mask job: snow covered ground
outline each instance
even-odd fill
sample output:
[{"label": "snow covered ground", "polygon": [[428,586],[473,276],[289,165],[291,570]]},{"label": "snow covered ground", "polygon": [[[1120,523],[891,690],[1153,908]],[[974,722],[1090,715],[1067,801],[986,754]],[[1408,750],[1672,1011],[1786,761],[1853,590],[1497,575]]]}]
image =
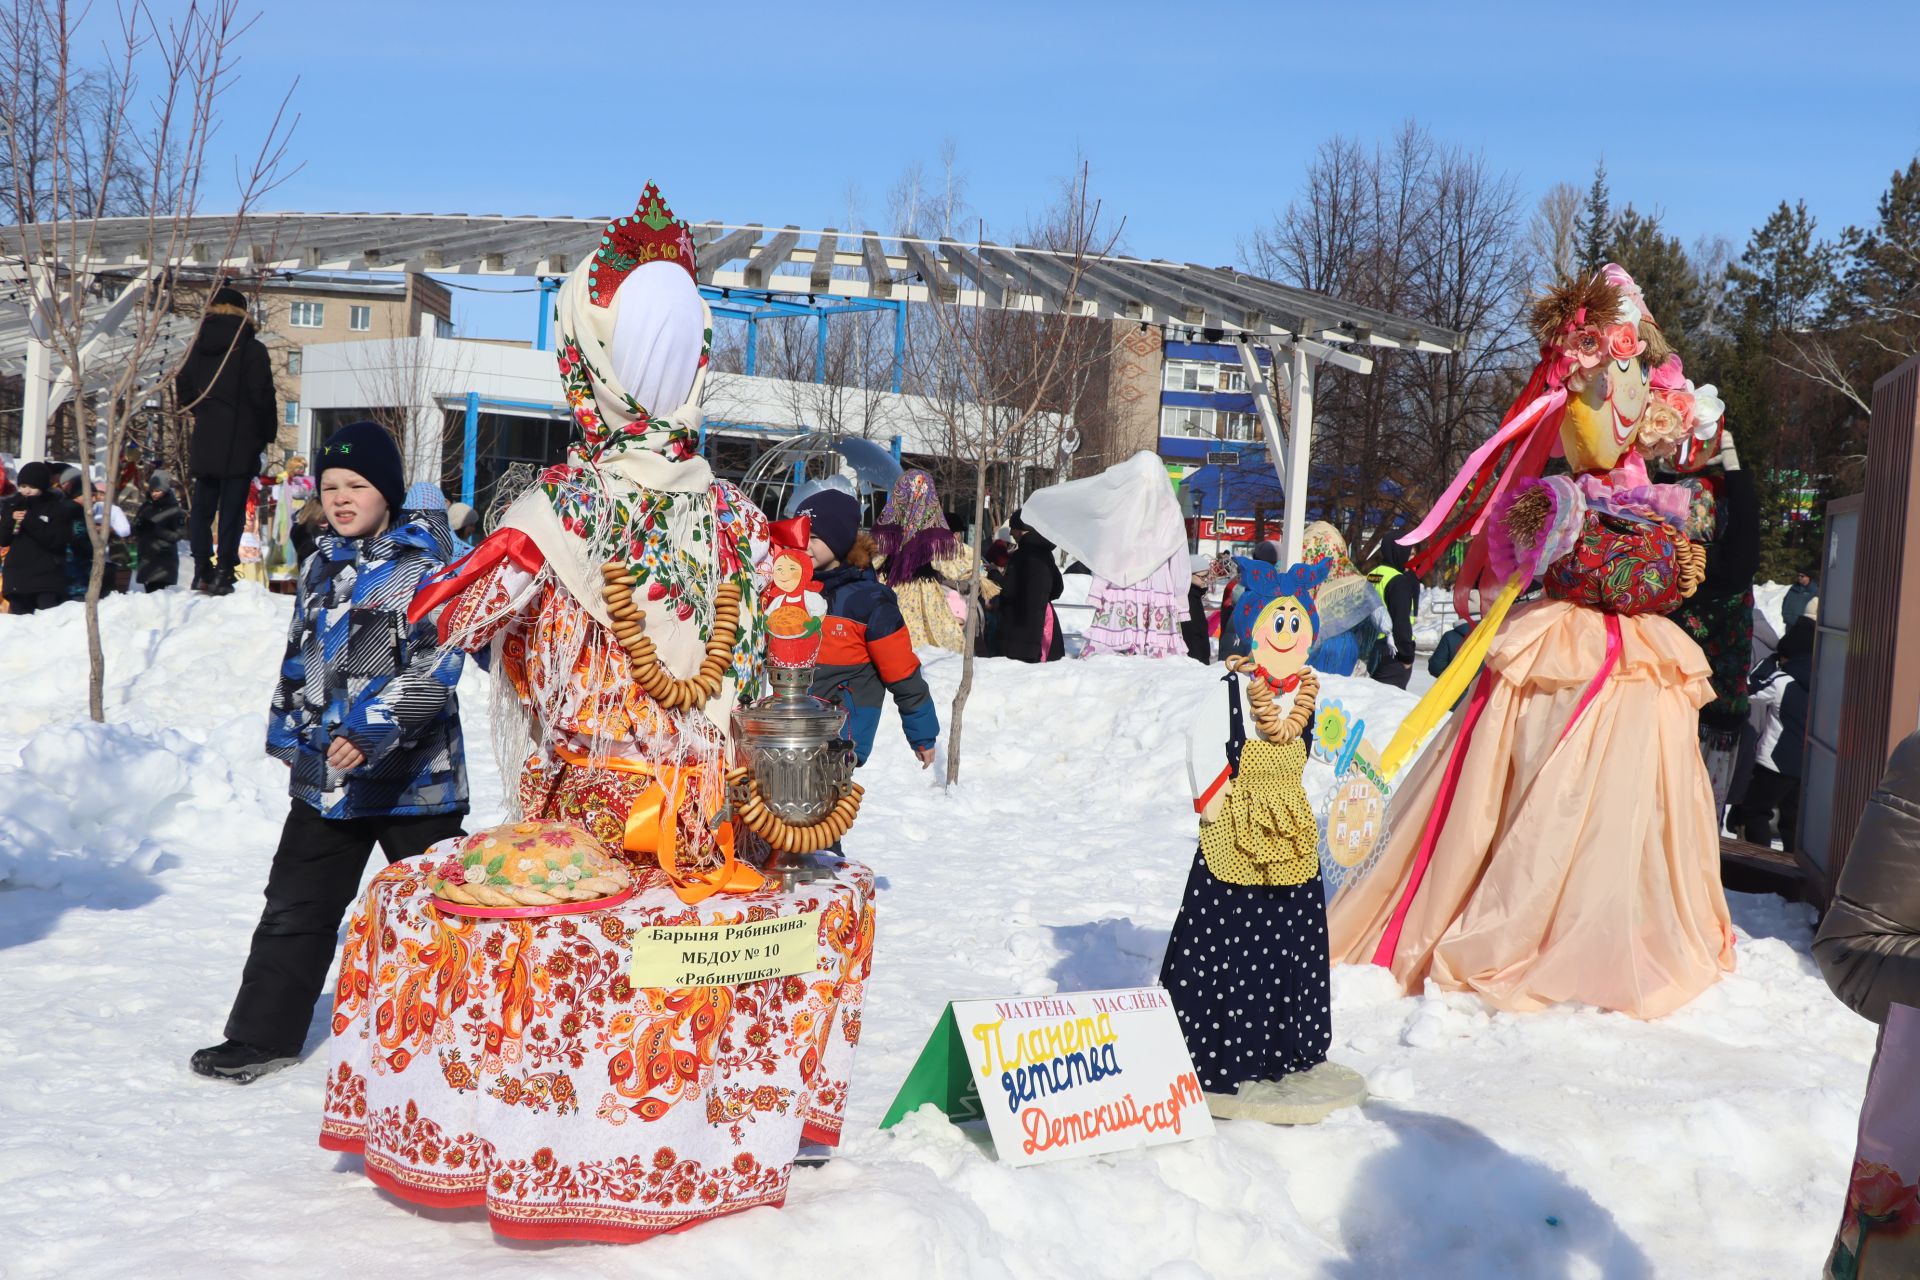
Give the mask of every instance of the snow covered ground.
[{"label": "snow covered ground", "polygon": [[[108,600],[111,726],[86,726],[79,610],[0,624],[0,1276],[395,1275],[406,1264],[464,1276],[868,1273],[877,1276],[1782,1277],[1816,1273],[1839,1213],[1874,1030],[1830,997],[1808,957],[1812,913],[1770,898],[1736,897],[1741,969],[1686,1009],[1653,1025],[1573,1009],[1513,1018],[1458,996],[1399,997],[1379,970],[1335,971],[1335,1057],[1366,1073],[1377,1100],[1312,1129],[1225,1123],[1212,1141],[1025,1169],[998,1165],[981,1136],[924,1113],[883,1134],[877,1123],[947,999],[1151,982],[1178,902],[1194,838],[1181,767],[1186,715],[1211,678],[1195,664],[1107,658],[1042,667],[986,662],[969,709],[963,785],[949,794],[915,766],[890,722],[868,772],[868,808],[847,845],[882,875],[879,945],[845,1146],[827,1167],[796,1172],[789,1202],[631,1248],[502,1245],[473,1212],[420,1212],[385,1196],[316,1142],[325,1054],[245,1089],[192,1077],[185,1056],[220,1037],[285,803],[283,768],[259,753],[265,706],[285,631],[286,602],[249,587],[218,602],[178,593]],[[1376,727],[1391,724],[1413,699],[1365,682],[1326,681]],[[472,760],[478,822],[498,813],[499,780],[484,753]],[[472,744],[484,744],[482,674],[463,685]],[[943,706],[958,677],[957,658],[928,664]]]}]

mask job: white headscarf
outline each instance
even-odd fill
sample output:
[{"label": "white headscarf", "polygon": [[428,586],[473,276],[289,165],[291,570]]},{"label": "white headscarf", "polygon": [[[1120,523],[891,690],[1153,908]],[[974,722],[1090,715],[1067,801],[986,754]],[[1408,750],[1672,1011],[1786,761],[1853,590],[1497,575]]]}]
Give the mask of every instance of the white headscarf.
[{"label": "white headscarf", "polygon": [[1085,563],[1092,572],[1118,588],[1136,585],[1173,560],[1187,556],[1186,531],[1165,465],[1156,455],[1143,451],[1095,476],[1060,483],[1032,493],[1021,507],[1022,520],[1072,557]]},{"label": "white headscarf", "polygon": [[668,416],[688,402],[705,346],[706,309],[693,280],[682,266],[674,262],[656,261],[640,265],[618,286],[613,307],[615,318],[610,351],[613,376],[639,404],[656,416]]}]

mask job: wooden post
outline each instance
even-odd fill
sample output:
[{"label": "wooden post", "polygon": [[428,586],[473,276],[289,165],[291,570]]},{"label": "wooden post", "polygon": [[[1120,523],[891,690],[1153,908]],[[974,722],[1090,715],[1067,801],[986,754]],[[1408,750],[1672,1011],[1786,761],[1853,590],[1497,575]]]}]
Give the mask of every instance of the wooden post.
[{"label": "wooden post", "polygon": [[[1881,780],[1891,749],[1920,726],[1920,560],[1920,357],[1915,357],[1880,379],[1874,386],[1865,491],[1858,503],[1857,555],[1850,564],[1833,552],[1841,543],[1829,533],[1827,554],[1838,562],[1822,564],[1818,646],[1806,765],[1802,778],[1804,843],[1822,875],[1821,900],[1831,896],[1866,802]],[[1821,750],[1819,740],[1831,714],[1838,727],[1830,754]],[[1825,832],[1814,832],[1821,808],[1830,806]],[[1835,692],[1841,692],[1836,716],[1832,711]],[[1844,636],[1844,647],[1828,641]]]}]

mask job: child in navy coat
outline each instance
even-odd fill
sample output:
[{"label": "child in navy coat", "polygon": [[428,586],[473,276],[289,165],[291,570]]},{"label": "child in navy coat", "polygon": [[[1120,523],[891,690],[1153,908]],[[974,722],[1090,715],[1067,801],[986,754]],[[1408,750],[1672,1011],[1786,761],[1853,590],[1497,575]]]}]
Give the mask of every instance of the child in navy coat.
[{"label": "child in navy coat", "polygon": [[854,496],[833,489],[814,494],[798,509],[812,520],[810,549],[827,610],[820,653],[812,687],[813,692],[848,709],[848,734],[863,765],[872,749],[885,694],[893,696],[907,740],[924,768],[931,765],[939,732],[938,717],[893,591],[878,580],[870,565],[875,543],[859,529],[860,508]]}]

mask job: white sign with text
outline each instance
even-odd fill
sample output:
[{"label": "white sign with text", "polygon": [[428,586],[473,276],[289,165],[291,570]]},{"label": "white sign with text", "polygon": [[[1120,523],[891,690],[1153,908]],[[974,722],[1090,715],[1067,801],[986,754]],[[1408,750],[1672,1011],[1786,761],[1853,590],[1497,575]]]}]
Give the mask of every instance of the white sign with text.
[{"label": "white sign with text", "polygon": [[1005,1163],[1021,1165],[1212,1136],[1212,1121],[1171,1003],[1163,988],[1151,987],[1013,999],[956,1001],[950,1006],[996,1148]]}]

